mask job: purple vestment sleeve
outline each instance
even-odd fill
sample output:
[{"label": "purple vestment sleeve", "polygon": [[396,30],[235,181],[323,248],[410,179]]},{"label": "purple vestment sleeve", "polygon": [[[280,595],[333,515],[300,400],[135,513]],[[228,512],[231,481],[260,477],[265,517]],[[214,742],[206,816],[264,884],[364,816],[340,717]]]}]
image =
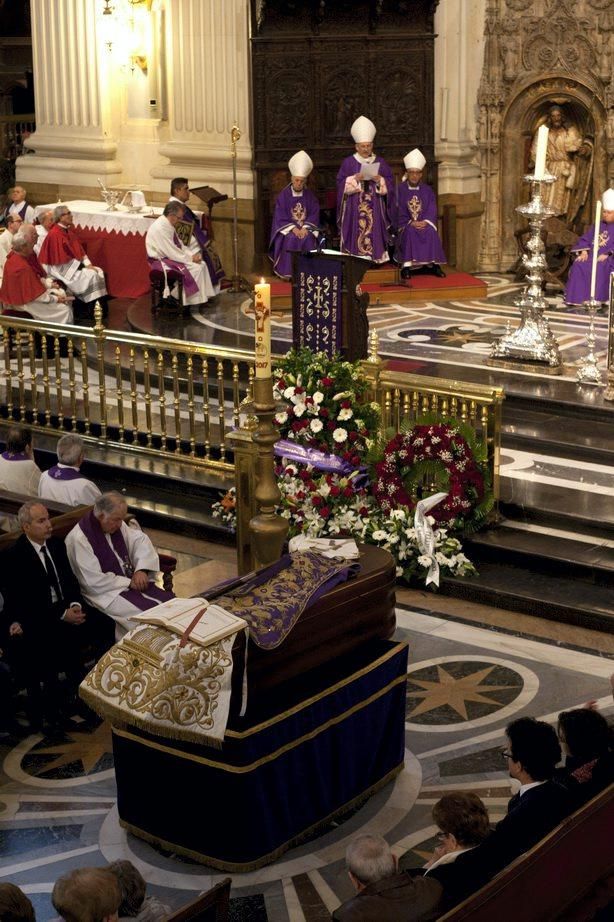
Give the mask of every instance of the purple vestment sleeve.
[{"label": "purple vestment sleeve", "polygon": [[353,154],[342,162],[337,177],[337,221],[340,234],[340,249],[344,252],[369,258],[376,262],[384,262],[388,260],[387,248],[389,240],[390,220],[388,210],[388,200],[394,197],[394,178],[389,165],[380,157],[376,155],[375,160],[379,165],[379,173],[385,180],[387,188],[387,196],[377,194],[375,183],[370,181],[362,183],[362,191],[343,196],[347,178],[360,172],[361,164]]},{"label": "purple vestment sleeve", "polygon": [[[403,181],[397,185],[394,198],[393,218],[397,233],[395,259],[400,265],[444,264],[446,259],[437,230],[437,205],[435,196],[431,186],[421,183],[416,187],[410,187],[409,182]],[[417,228],[411,225],[415,221],[424,221],[431,222],[423,228]]]},{"label": "purple vestment sleeve", "polygon": [[[594,225],[591,225],[572,247],[572,252],[588,250],[588,258],[583,261],[575,260],[571,267],[565,291],[565,301],[570,304],[581,304],[590,298],[590,285],[592,269],[592,260],[594,237]],[[610,275],[614,270],[614,224],[608,224],[602,221],[600,225],[598,255],[608,257],[597,264],[595,295],[596,300],[604,302],[609,301]]]}]

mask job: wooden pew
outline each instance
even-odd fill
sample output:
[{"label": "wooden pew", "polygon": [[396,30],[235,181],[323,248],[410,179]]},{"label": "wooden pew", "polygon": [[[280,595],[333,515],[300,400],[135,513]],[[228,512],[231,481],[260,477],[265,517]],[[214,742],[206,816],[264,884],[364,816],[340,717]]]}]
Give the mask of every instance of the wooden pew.
[{"label": "wooden pew", "polygon": [[227,922],[229,915],[229,899],[231,884],[231,878],[226,878],[211,889],[183,906],[167,917],[167,922],[205,922]]},{"label": "wooden pew", "polygon": [[[517,859],[485,886],[440,918],[439,922],[459,922],[464,919],[473,922],[489,922],[513,918],[521,922],[546,922],[552,920],[593,919],[593,912],[603,908],[613,898],[614,851],[612,847],[614,824],[614,783],[566,820],[529,851]],[[580,899],[592,899],[594,892],[595,898],[590,915],[574,908]]]}]

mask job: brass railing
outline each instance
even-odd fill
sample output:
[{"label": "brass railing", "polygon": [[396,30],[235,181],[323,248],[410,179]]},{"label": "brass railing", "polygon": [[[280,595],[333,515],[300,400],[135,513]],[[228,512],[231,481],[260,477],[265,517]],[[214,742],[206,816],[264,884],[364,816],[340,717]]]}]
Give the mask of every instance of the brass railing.
[{"label": "brass railing", "polygon": [[39,322],[0,314],[0,330],[2,334],[3,380],[0,384],[0,412],[5,419],[19,421],[49,432],[77,431],[86,439],[131,450],[168,455],[219,470],[233,470],[227,435],[240,425],[241,400],[251,388],[253,376],[253,355],[247,352],[130,332],[115,331],[104,328],[99,313],[93,328]]}]

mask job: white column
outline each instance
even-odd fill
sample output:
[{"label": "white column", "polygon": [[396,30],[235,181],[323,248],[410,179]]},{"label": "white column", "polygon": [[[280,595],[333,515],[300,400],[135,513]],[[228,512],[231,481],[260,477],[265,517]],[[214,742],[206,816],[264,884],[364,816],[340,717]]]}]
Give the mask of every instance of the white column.
[{"label": "white column", "polygon": [[187,175],[192,186],[205,181],[224,191],[230,193],[232,171],[230,133],[233,124],[237,124],[243,134],[237,148],[238,199],[251,199],[253,192],[253,175],[251,167],[249,68],[249,1],[243,0],[167,0],[167,50],[166,77],[168,89],[168,137],[162,141],[158,152],[170,160],[168,165],[152,169],[155,189],[167,190],[168,179],[177,175]]},{"label": "white column", "polygon": [[438,36],[435,43],[435,154],[439,161],[438,182],[439,194],[468,194],[480,191],[480,171],[475,159],[476,149],[477,93],[482,70],[485,0],[449,0],[437,7],[435,18],[435,31]]},{"label": "white column", "polygon": [[121,164],[116,160],[117,146],[111,123],[111,64],[103,43],[101,5],[97,0],[31,0],[33,63],[36,117],[36,130],[28,142],[35,153],[22,156],[17,162],[17,176],[20,181],[34,181],[68,183],[72,185],[93,185],[97,176],[103,177],[107,183],[115,181],[121,175]]}]

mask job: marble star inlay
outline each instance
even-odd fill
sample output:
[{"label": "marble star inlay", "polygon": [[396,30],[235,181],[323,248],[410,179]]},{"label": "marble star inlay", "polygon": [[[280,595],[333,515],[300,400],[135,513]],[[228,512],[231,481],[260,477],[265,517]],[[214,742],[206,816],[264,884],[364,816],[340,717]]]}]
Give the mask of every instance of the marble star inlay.
[{"label": "marble star inlay", "polygon": [[107,722],[104,722],[91,733],[71,733],[67,735],[67,740],[48,747],[38,748],[32,751],[31,755],[48,754],[55,754],[56,758],[39,769],[38,774],[76,762],[80,760],[85,774],[89,773],[106,753],[112,752],[112,742],[110,726]]},{"label": "marble star inlay", "polygon": [[446,705],[450,706],[458,714],[466,720],[469,719],[466,706],[467,701],[486,704],[493,706],[500,706],[500,702],[487,697],[490,692],[513,688],[509,685],[486,685],[482,684],[496,666],[490,666],[466,676],[456,677],[447,672],[441,665],[437,665],[438,681],[419,680],[409,676],[411,683],[420,687],[424,691],[414,691],[408,692],[408,698],[423,698],[407,716],[409,719]]}]

